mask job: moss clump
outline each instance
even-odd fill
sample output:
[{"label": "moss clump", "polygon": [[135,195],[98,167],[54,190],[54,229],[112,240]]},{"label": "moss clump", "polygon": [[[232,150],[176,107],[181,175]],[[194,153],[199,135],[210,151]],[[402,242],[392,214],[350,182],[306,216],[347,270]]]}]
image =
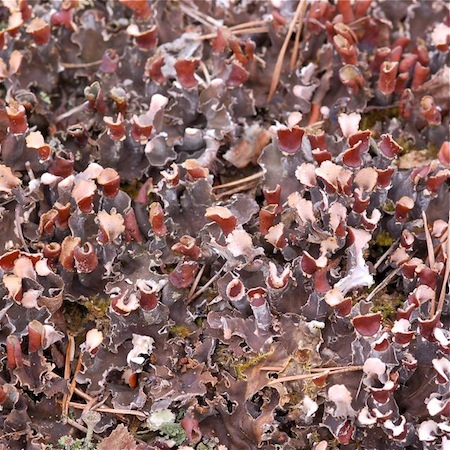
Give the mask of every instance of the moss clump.
[{"label": "moss clump", "polygon": [[170,333],[175,336],[178,337],[183,338],[183,339],[188,337],[192,332],[189,328],[183,325],[176,325],[170,328]]},{"label": "moss clump", "polygon": [[372,311],[375,312],[380,312],[382,316],[382,321],[385,325],[393,322],[396,320],[397,310],[398,307],[402,306],[403,302],[403,296],[399,294],[389,294],[384,292],[372,300],[374,304]]},{"label": "moss clump", "polygon": [[81,304],[68,301],[64,301],[63,312],[64,316],[67,326],[68,333],[71,335],[76,336],[80,333],[83,333],[87,324],[89,320],[89,314],[87,308]]},{"label": "moss clump", "polygon": [[260,354],[259,354],[243,362],[236,365],[235,368],[236,377],[239,379],[246,379],[246,375],[244,373],[247,369],[257,364],[271,354],[273,352],[268,352]]},{"label": "moss clump", "polygon": [[108,311],[110,305],[110,301],[108,297],[103,298],[98,296],[94,296],[82,301],[83,306],[86,308],[93,319],[103,319]]},{"label": "moss clump", "polygon": [[390,247],[392,244],[394,240],[390,234],[386,231],[381,231],[383,232],[379,233],[375,239],[374,244],[379,246],[382,247]]},{"label": "moss clump", "polygon": [[363,130],[369,129],[373,129],[378,122],[383,122],[390,119],[399,117],[399,107],[390,107],[392,108],[374,109],[362,115],[360,129]]}]

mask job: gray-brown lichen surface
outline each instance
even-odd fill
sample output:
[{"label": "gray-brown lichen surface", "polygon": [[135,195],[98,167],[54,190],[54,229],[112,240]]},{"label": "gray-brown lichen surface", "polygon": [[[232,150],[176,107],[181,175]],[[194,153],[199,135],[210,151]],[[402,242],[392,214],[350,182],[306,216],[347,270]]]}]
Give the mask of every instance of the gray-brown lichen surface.
[{"label": "gray-brown lichen surface", "polygon": [[309,449],[446,449],[450,444],[450,325],[449,280],[450,266],[449,7],[445,1],[251,0],[178,1],[170,0],[13,0],[0,2],[0,220],[0,450],[87,446],[86,436],[96,448],[206,450]]}]

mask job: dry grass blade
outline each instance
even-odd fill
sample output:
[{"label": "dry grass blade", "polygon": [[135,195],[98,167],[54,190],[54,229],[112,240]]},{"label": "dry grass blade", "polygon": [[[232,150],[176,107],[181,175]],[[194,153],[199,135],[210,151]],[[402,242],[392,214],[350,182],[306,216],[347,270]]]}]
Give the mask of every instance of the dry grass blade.
[{"label": "dry grass blade", "polygon": [[[268,96],[267,103],[271,101],[276,89],[277,88],[281,73],[284,59],[289,43],[291,37],[297,22],[300,19],[302,11],[307,2],[306,0],[300,0],[297,7],[294,17],[291,22],[276,63],[273,74]],[[306,5],[305,8],[306,11]]]}]

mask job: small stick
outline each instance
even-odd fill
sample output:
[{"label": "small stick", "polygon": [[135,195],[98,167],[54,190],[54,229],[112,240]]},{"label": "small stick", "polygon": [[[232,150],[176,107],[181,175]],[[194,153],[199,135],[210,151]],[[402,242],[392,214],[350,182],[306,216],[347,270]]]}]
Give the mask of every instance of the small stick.
[{"label": "small stick", "polygon": [[366,301],[368,301],[372,299],[376,294],[386,287],[393,278],[401,271],[402,267],[403,266],[399,266],[388,275],[371,293],[367,296]]},{"label": "small stick", "polygon": [[308,122],[308,126],[311,127],[316,123],[320,121],[321,114],[320,110],[322,106],[318,103],[313,101],[311,104],[310,116]]},{"label": "small stick", "polygon": [[437,312],[439,315],[442,311],[446,293],[446,286],[448,282],[450,273],[450,214],[449,212],[448,226],[447,230],[446,253],[447,253],[446,258],[446,263],[442,286],[441,290],[438,304],[437,308]]},{"label": "small stick", "polygon": [[[245,29],[239,29],[231,30],[232,35],[253,34],[262,33],[266,33],[270,30],[268,26],[262,26],[260,27],[256,27]],[[217,37],[217,32],[213,32],[208,34],[196,36],[192,39],[195,41],[203,40],[212,39]]]},{"label": "small stick", "polygon": [[219,277],[222,271],[222,268],[206,283],[194,294],[189,298],[188,299],[187,304],[191,303],[191,302],[204,292],[205,292],[208,287]]},{"label": "small stick", "polygon": [[250,181],[263,177],[265,173],[266,172],[262,171],[241,179],[218,185],[212,187],[212,190],[214,190],[231,187]]},{"label": "small stick", "polygon": [[221,23],[204,14],[197,10],[188,7],[185,3],[181,2],[180,2],[179,6],[180,8],[184,13],[200,23],[201,23],[207,27],[211,28],[215,28],[216,27],[221,26]]},{"label": "small stick", "polygon": [[76,63],[66,63],[64,62],[60,63],[61,66],[65,68],[70,68],[70,69],[74,68],[78,68],[91,67],[99,65],[102,63],[102,60],[99,60],[90,62],[82,63],[84,62]]},{"label": "small stick", "polygon": [[258,183],[250,183],[245,185],[239,186],[233,189],[231,189],[216,195],[217,199],[227,196],[250,189],[258,187]]},{"label": "small stick", "polygon": [[[74,337],[69,334],[65,357],[64,375],[64,379],[68,381],[70,380],[70,366],[72,358],[72,353],[74,345]],[[62,401],[62,413],[64,416],[68,416],[68,408],[69,394],[64,394]]]},{"label": "small stick", "polygon": [[290,65],[290,69],[292,72],[295,68],[295,67],[297,60],[299,48],[300,39],[302,31],[302,29],[304,21],[303,19],[305,15],[307,4],[307,0],[299,2],[303,4],[302,5],[300,15],[297,26],[296,36],[295,37],[294,46],[291,54]]},{"label": "small stick", "polygon": [[259,370],[264,371],[268,371],[279,372],[281,371],[286,367],[282,366],[267,366],[259,368]]},{"label": "small stick", "polygon": [[209,86],[211,83],[211,77],[206,65],[205,64],[203,61],[200,61],[200,68],[201,68],[205,78],[206,86]]},{"label": "small stick", "polygon": [[79,371],[80,371],[82,363],[82,358],[83,352],[80,352],[77,362],[77,363],[73,376],[72,380],[69,387],[69,394],[65,395],[63,399],[63,411],[67,417],[68,413],[68,407],[76,387],[76,376]]},{"label": "small stick", "polygon": [[281,73],[284,57],[292,34],[297,21],[298,21],[303,8],[303,4],[306,3],[306,0],[300,0],[297,7],[294,17],[290,24],[284,41],[277,60],[274,70],[271,83],[267,100],[268,104],[271,101],[277,87]]},{"label": "small stick", "polygon": [[321,373],[306,374],[289,376],[279,378],[269,382],[268,385],[272,385],[283,382],[293,381],[297,381],[312,378],[318,378],[325,375],[333,375],[339,373],[344,373],[363,370],[363,366],[352,366],[348,367],[344,367],[334,371],[330,371],[330,369],[326,369]]},{"label": "small stick", "polygon": [[[87,428],[70,418],[66,417],[65,420],[66,423],[84,433],[87,434]],[[96,440],[101,441],[102,439],[100,436],[94,433],[93,436]]]},{"label": "small stick", "polygon": [[91,402],[95,400],[94,398],[90,396],[80,389],[76,387],[74,389],[74,393],[88,402]]},{"label": "small stick", "polygon": [[197,275],[192,285],[188,294],[187,301],[189,302],[195,291],[197,287],[204,272],[206,266],[204,265],[203,265],[197,274]]},{"label": "small stick", "polygon": [[239,30],[233,31],[234,36],[235,35],[250,34],[267,33],[269,30],[270,29],[266,26],[262,27],[257,27]]},{"label": "small stick", "polygon": [[387,257],[391,254],[398,243],[399,241],[399,239],[398,239],[394,241],[390,246],[383,254],[374,265],[374,269],[376,270]]},{"label": "small stick", "polygon": [[431,269],[435,269],[435,261],[434,252],[431,235],[428,226],[426,215],[424,211],[422,211],[422,216],[424,224],[424,231],[426,239],[427,249],[429,260],[429,265]]},{"label": "small stick", "polygon": [[58,123],[67,118],[79,112],[83,111],[84,108],[89,104],[88,101],[85,102],[67,111],[59,116],[55,118],[55,123]]},{"label": "small stick", "polygon": [[263,25],[268,25],[268,22],[264,20],[255,20],[257,21],[252,21],[239,24],[229,27],[229,30],[232,31],[250,27],[253,27]]},{"label": "small stick", "polygon": [[[95,411],[106,413],[109,413],[119,415],[131,415],[143,418],[147,418],[149,416],[148,415],[141,411],[134,410],[120,409],[102,407],[100,408],[96,408]],[[85,404],[74,402],[69,402],[69,406],[76,409],[84,410],[86,406]]]}]

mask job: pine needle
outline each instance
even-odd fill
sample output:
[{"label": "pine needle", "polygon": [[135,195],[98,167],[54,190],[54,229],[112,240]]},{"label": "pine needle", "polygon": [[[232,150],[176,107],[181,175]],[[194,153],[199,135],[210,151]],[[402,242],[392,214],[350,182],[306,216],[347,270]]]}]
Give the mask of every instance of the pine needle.
[{"label": "pine needle", "polygon": [[265,172],[261,171],[262,172],[259,172],[244,178],[219,185],[214,186],[213,185],[212,190],[216,190],[224,188],[232,187],[260,178],[264,176]]},{"label": "pine needle", "polygon": [[272,99],[278,85],[282,69],[284,59],[289,43],[291,37],[295,26],[297,22],[300,18],[302,13],[306,8],[307,0],[300,0],[297,7],[294,17],[290,24],[276,63],[273,74],[268,96],[267,100],[268,104]]},{"label": "pine needle", "polygon": [[299,47],[300,39],[304,22],[303,19],[305,15],[307,5],[307,1],[302,2],[300,1],[302,4],[300,15],[300,17],[297,24],[297,29],[294,43],[294,47],[292,52],[291,55],[290,66],[290,70],[293,71],[297,62]]},{"label": "pine needle", "polygon": [[443,308],[445,298],[447,286],[450,274],[450,212],[449,214],[447,231],[446,252],[446,263],[444,275],[438,304],[437,309],[437,313],[440,314]]}]

